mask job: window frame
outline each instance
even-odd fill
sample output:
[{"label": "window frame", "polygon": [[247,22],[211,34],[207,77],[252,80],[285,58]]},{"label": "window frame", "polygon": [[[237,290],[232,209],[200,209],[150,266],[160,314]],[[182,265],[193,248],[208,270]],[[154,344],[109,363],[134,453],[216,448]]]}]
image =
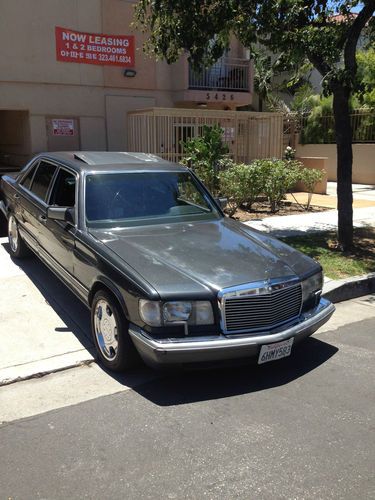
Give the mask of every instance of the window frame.
[{"label": "window frame", "polygon": [[24,186],[24,184],[22,184],[30,172],[31,170],[35,169],[31,179],[30,185],[31,187],[36,172],[39,166],[40,160],[41,159],[38,159],[32,163],[23,173],[21,176],[20,180],[18,182],[19,186],[30,193],[32,193],[28,187]]},{"label": "window frame", "polygon": [[[46,206],[48,206],[47,200],[49,200],[51,190],[51,186],[53,186],[55,181],[56,175],[59,170],[59,164],[55,162],[53,162],[48,159],[40,158],[40,160],[37,168],[34,174],[31,185],[29,190],[32,195],[33,195],[35,199],[42,203]],[[51,165],[55,167],[55,171],[51,179],[46,192],[45,199],[41,198],[32,191],[33,184],[35,179],[35,175],[40,167],[42,162]]]},{"label": "window frame", "polygon": [[[72,170],[71,170],[63,165],[59,165],[57,171],[52,180],[52,185],[49,191],[48,196],[47,205],[50,206],[65,208],[65,205],[52,205],[51,202],[52,193],[58,178],[60,171],[62,170],[66,172],[75,178],[75,203],[74,208],[75,208],[77,204],[77,187],[78,177],[76,173]],[[67,207],[69,208],[73,208],[74,207]]]},{"label": "window frame", "polygon": [[[57,181],[57,178],[59,174],[60,170],[64,170],[75,177],[75,199],[74,212],[75,220],[74,227],[77,228],[78,226],[78,215],[79,193],[79,175],[77,172],[63,164],[55,163],[57,169],[52,179],[47,198],[48,202],[46,205],[48,207],[54,206],[58,207],[65,208],[59,205],[51,205],[51,198],[54,186]],[[73,207],[66,207],[71,208]]]}]

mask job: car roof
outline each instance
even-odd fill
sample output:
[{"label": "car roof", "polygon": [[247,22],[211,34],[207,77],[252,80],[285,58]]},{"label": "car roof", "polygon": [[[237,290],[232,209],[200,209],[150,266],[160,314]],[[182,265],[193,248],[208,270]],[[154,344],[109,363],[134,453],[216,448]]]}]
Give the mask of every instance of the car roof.
[{"label": "car roof", "polygon": [[151,171],[186,171],[187,167],[167,161],[158,156],[146,153],[128,152],[113,152],[91,151],[65,151],[61,152],[50,152],[40,153],[36,158],[43,158],[53,160],[57,162],[62,163],[78,172],[92,172],[99,171],[103,172],[110,171]]}]

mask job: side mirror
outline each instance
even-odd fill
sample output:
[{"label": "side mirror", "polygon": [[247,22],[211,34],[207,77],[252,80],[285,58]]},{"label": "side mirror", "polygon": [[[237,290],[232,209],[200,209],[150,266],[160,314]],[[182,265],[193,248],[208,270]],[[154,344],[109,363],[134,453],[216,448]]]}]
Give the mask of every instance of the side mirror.
[{"label": "side mirror", "polygon": [[228,199],[225,197],[218,197],[220,198],[215,198],[215,200],[220,207],[221,209],[225,209],[228,203]]},{"label": "side mirror", "polygon": [[53,206],[47,208],[47,217],[48,219],[57,220],[69,223],[73,225],[75,224],[75,215],[74,208],[72,207],[53,207]]}]

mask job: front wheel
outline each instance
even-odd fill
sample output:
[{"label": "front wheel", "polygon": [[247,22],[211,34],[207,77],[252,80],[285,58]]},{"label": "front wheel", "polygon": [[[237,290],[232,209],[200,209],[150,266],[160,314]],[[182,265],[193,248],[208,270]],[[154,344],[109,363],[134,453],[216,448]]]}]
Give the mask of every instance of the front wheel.
[{"label": "front wheel", "polygon": [[91,311],[91,322],[93,338],[101,363],[111,370],[120,372],[124,371],[137,365],[139,361],[139,356],[133,344],[128,332],[128,324],[124,315],[118,303],[110,294],[103,290],[96,292],[93,301]]},{"label": "front wheel", "polygon": [[10,215],[8,221],[8,238],[11,256],[17,258],[23,258],[29,256],[30,252],[27,246],[21,237],[19,233],[18,224],[16,219],[14,215]]}]

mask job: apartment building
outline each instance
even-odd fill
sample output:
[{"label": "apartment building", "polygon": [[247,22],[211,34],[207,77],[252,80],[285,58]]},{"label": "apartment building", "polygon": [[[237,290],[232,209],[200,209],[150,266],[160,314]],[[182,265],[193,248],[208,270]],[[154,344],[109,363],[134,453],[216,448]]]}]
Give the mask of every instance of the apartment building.
[{"label": "apartment building", "polygon": [[156,61],[142,52],[144,35],[132,28],[134,0],[0,0],[1,16],[0,42],[2,49],[0,53],[0,163],[7,165],[22,165],[35,152],[50,150],[126,150],[128,133],[127,112],[149,108],[196,108],[200,110],[235,110],[239,107],[251,104],[253,95],[251,65],[245,49],[234,39],[229,53],[210,68],[197,75],[190,69],[186,56],[174,65]]}]

